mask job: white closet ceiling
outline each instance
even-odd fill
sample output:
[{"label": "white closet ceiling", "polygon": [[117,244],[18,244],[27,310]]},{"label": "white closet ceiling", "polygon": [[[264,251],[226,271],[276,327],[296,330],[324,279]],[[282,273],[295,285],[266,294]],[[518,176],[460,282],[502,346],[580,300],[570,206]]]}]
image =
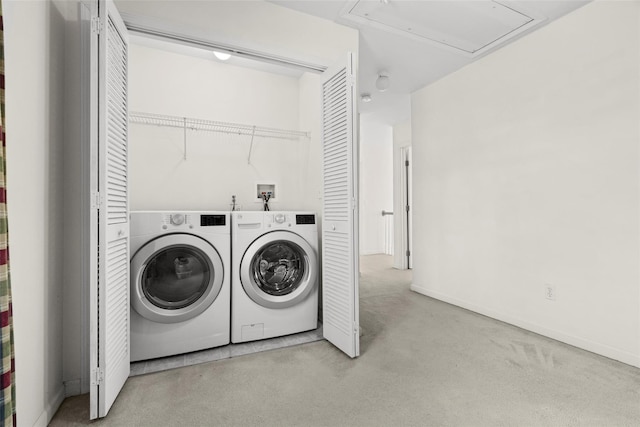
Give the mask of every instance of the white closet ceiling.
[{"label": "white closet ceiling", "polygon": [[[360,31],[359,71],[359,92],[371,94],[372,102],[360,103],[360,113],[376,114],[381,121],[392,123],[409,118],[410,93],[425,86],[520,37],[580,7],[589,1],[565,1],[543,0],[530,1],[450,0],[324,0],[270,0],[276,4],[355,28]],[[389,90],[383,93],[376,91],[375,82],[380,72],[384,72],[389,76],[391,84]]]}]

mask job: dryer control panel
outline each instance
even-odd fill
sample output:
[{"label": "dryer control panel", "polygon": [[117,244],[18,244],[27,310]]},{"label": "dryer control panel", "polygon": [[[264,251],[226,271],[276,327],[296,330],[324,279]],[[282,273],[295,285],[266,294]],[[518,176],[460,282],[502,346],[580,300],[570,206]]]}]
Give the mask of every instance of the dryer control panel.
[{"label": "dryer control panel", "polygon": [[268,228],[287,228],[297,226],[314,226],[316,223],[316,215],[313,213],[280,212],[279,212],[264,212],[264,218],[265,226]]}]

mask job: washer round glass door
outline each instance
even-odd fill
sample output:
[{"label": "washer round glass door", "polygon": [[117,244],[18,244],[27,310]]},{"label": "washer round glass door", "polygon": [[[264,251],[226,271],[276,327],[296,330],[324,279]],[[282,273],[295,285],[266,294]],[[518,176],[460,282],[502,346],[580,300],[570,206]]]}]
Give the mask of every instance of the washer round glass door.
[{"label": "washer round glass door", "polygon": [[186,234],[173,234],[160,237],[149,242],[136,252],[131,262],[131,299],[133,308],[142,316],[150,320],[161,323],[175,323],[191,319],[205,311],[215,300],[221,290],[224,274],[222,261],[219,254],[213,246],[201,238]]},{"label": "washer round glass door", "polygon": [[270,308],[284,308],[293,306],[306,298],[316,285],[318,274],[316,253],[306,240],[297,234],[286,231],[275,231],[263,235],[254,241],[246,250],[240,264],[240,276],[242,285],[246,293],[253,301],[262,306]]}]

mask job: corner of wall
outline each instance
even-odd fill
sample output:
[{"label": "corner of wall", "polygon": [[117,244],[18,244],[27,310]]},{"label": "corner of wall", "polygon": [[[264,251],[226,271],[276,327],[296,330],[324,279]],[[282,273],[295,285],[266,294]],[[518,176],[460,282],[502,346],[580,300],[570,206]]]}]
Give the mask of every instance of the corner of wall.
[{"label": "corner of wall", "polygon": [[66,49],[65,32],[67,4],[60,0],[49,2],[8,2],[3,4],[5,53],[6,90],[8,199],[15,333],[17,414],[21,425],[47,425],[64,398],[64,390],[62,381],[63,351],[62,301],[63,297],[63,218],[64,214],[63,151],[65,132],[65,59]]},{"label": "corner of wall", "polygon": [[64,400],[65,396],[65,389],[61,386],[58,391],[54,394],[48,402],[45,402],[45,408],[36,421],[33,425],[33,427],[44,427],[48,426],[52,419]]}]

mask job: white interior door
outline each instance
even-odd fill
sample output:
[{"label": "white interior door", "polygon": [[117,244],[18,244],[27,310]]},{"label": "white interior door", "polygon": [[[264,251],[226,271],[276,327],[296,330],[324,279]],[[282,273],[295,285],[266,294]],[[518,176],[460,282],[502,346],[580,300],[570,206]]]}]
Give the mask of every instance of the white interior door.
[{"label": "white interior door", "polygon": [[358,149],[356,109],[356,88],[355,67],[353,54],[349,53],[346,62],[335,66],[325,71],[322,86],[322,92],[323,196],[322,248],[323,260],[322,270],[323,284],[323,333],[325,338],[351,357],[357,357],[359,353],[359,276],[358,219]]},{"label": "white interior door", "polygon": [[91,339],[90,360],[91,364],[90,419],[105,417],[130,373],[129,233],[128,200],[128,159],[127,64],[128,54],[127,31],[112,0],[99,0],[97,13],[92,20],[92,56],[95,65],[91,73],[98,76],[92,88],[91,117],[92,176],[91,237],[92,241],[90,293]]}]

